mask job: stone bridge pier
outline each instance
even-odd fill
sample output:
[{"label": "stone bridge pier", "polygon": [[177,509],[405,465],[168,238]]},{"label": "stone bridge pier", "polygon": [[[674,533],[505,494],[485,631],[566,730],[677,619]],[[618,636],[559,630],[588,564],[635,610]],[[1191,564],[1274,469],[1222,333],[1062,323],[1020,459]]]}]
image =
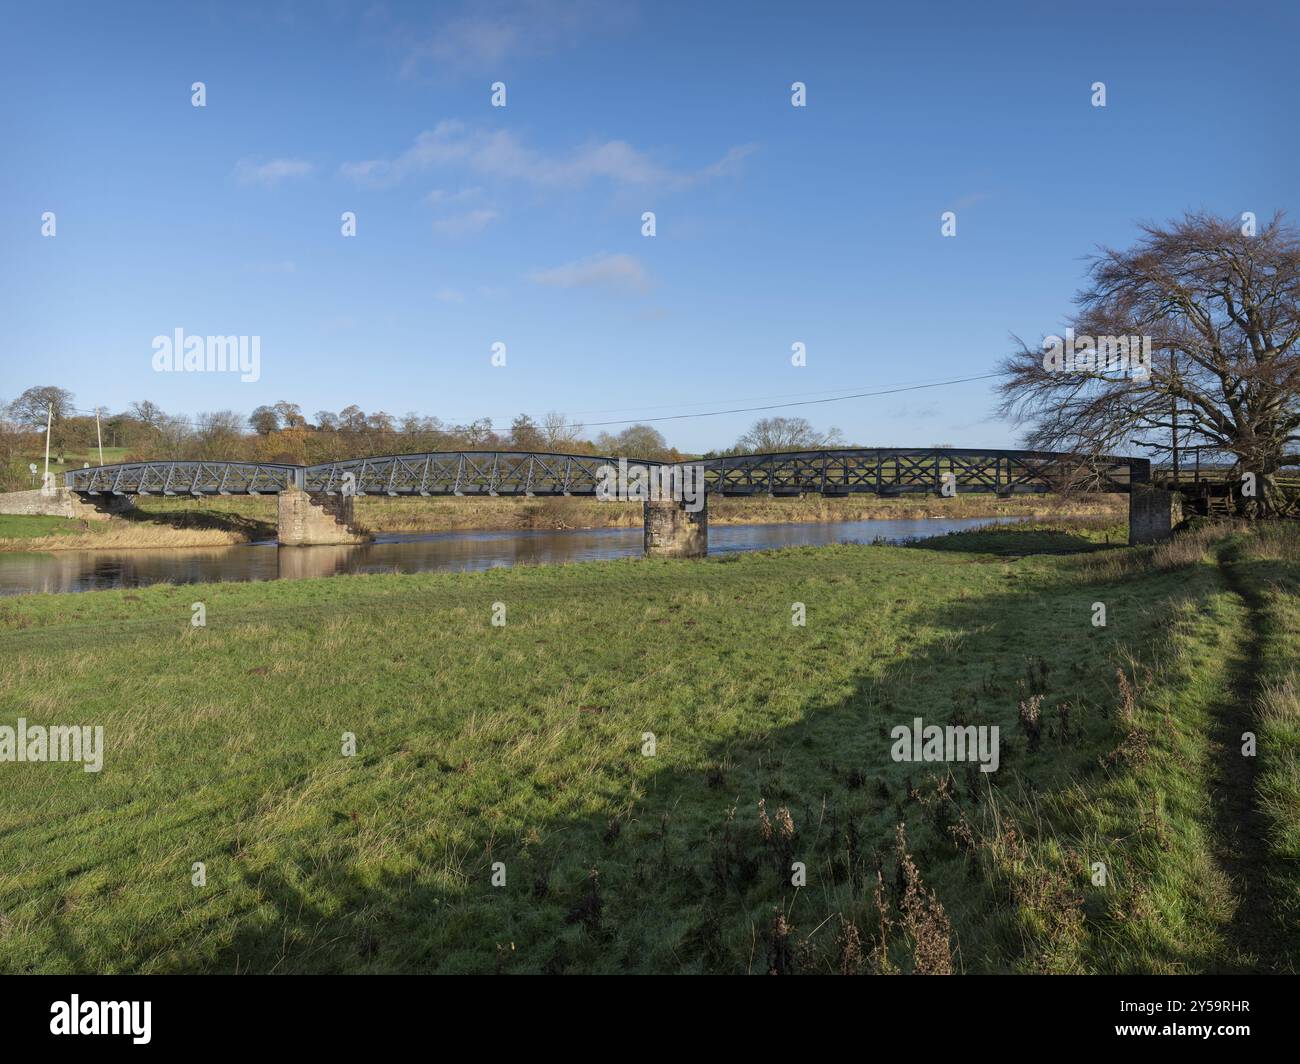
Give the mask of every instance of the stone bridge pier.
[{"label": "stone bridge pier", "polygon": [[1129,545],[1150,544],[1169,539],[1172,533],[1176,500],[1174,494],[1167,490],[1145,483],[1133,483],[1130,488],[1129,501]]},{"label": "stone bridge pier", "polygon": [[649,557],[702,558],[707,555],[707,497],[702,495],[698,501],[698,510],[691,512],[687,503],[673,500],[647,501],[643,503],[644,541],[644,554]]},{"label": "stone bridge pier", "polygon": [[351,495],[311,494],[297,487],[291,487],[278,494],[277,541],[280,546],[336,545],[368,542],[372,538],[355,524],[355,497]]}]

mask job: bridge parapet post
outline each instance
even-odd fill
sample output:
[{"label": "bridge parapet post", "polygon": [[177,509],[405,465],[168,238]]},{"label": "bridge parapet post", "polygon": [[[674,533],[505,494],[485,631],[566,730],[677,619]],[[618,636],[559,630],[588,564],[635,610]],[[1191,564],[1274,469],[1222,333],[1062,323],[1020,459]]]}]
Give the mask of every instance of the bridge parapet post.
[{"label": "bridge parapet post", "polygon": [[643,502],[644,542],[644,553],[648,557],[699,558],[707,556],[707,495],[701,494],[697,502],[698,508],[693,511],[687,502],[669,499]]}]

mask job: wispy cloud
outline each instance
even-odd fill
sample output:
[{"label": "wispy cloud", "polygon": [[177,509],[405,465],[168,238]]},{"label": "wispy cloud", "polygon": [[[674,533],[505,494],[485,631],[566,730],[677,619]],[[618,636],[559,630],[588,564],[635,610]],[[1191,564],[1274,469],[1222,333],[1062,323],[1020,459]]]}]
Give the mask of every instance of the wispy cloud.
[{"label": "wispy cloud", "polygon": [[526,145],[508,131],[472,130],[459,120],[444,120],[431,130],[420,133],[411,147],[393,158],[344,163],[339,172],[349,180],[374,187],[388,187],[433,167],[459,167],[486,177],[560,187],[580,187],[599,179],[623,185],[671,187],[683,187],[736,173],[754,145],[734,146],[720,159],[694,171],[675,170],[654,160],[649,154],[621,140],[590,143],[561,154],[550,154]]},{"label": "wispy cloud", "polygon": [[643,292],[649,287],[649,279],[639,260],[634,256],[626,254],[603,254],[532,273],[528,279],[535,284],[564,288],[604,287],[622,291]]},{"label": "wispy cloud", "polygon": [[457,304],[461,304],[465,302],[465,297],[464,293],[458,290],[443,288],[434,293],[434,299],[440,303]]},{"label": "wispy cloud", "polygon": [[480,231],[500,217],[499,212],[489,208],[480,208],[456,215],[452,215],[437,219],[431,224],[435,233],[452,237],[461,236]]},{"label": "wispy cloud", "polygon": [[501,68],[505,63],[518,58],[540,56],[570,49],[589,38],[630,28],[637,18],[634,6],[625,0],[478,0],[463,13],[441,21],[436,26],[420,31],[404,30],[407,42],[401,69],[404,76],[415,78],[478,73]]},{"label": "wispy cloud", "polygon": [[435,206],[444,206],[477,198],[482,195],[482,190],[475,187],[467,187],[454,192],[443,189],[432,189],[424,198],[424,203]]},{"label": "wispy cloud", "polygon": [[262,163],[246,157],[237,163],[234,176],[239,184],[252,186],[273,187],[286,180],[309,177],[314,169],[313,164],[305,160],[297,159],[273,159]]}]

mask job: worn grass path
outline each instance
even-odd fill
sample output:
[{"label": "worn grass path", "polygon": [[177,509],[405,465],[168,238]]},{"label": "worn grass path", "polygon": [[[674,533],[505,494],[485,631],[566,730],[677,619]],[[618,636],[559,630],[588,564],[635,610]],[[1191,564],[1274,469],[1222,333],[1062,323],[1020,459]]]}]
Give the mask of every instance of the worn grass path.
[{"label": "worn grass path", "polygon": [[1259,756],[1243,756],[1242,749],[1247,733],[1264,742],[1275,737],[1261,733],[1260,711],[1270,673],[1265,651],[1266,631],[1269,625],[1260,584],[1243,575],[1242,566],[1249,561],[1249,547],[1240,536],[1217,544],[1214,555],[1224,582],[1241,603],[1243,624],[1237,632],[1221,701],[1216,707],[1213,758],[1216,769],[1211,775],[1216,819],[1216,853],[1235,890],[1237,901],[1228,941],[1233,951],[1223,959],[1226,971],[1265,973],[1295,973],[1300,965],[1300,936],[1287,909],[1294,910],[1297,877],[1278,874],[1278,856],[1269,840],[1275,827],[1261,804]]},{"label": "worn grass path", "polygon": [[1241,755],[1245,733],[1255,733],[1254,711],[1260,690],[1262,661],[1259,607],[1252,590],[1238,576],[1226,550],[1221,545],[1214,552],[1224,583],[1241,602],[1242,627],[1235,632],[1225,674],[1221,699],[1213,709],[1214,727],[1210,754],[1214,767],[1210,775],[1215,815],[1215,853],[1237,896],[1228,942],[1231,951],[1222,964],[1227,972],[1275,971],[1281,968],[1275,912],[1264,871],[1268,863],[1267,824],[1259,807],[1255,776],[1256,758]]}]

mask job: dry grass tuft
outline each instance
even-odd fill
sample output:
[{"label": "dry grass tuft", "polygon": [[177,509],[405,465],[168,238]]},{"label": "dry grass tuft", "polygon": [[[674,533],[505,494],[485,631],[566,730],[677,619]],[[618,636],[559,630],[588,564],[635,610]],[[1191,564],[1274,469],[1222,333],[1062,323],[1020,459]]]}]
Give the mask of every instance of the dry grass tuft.
[{"label": "dry grass tuft", "polygon": [[249,542],[249,537],[242,532],[216,529],[174,528],[149,524],[124,524],[101,531],[26,538],[0,539],[0,552],[35,552],[96,549],[135,549],[226,546]]}]

